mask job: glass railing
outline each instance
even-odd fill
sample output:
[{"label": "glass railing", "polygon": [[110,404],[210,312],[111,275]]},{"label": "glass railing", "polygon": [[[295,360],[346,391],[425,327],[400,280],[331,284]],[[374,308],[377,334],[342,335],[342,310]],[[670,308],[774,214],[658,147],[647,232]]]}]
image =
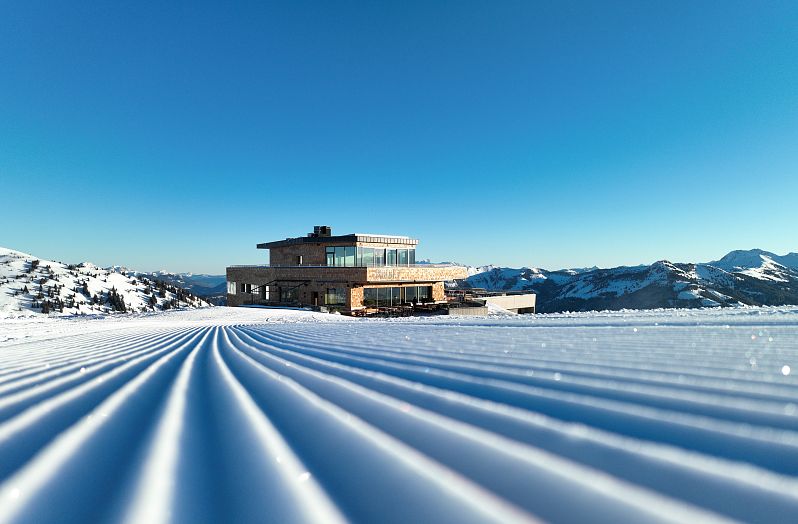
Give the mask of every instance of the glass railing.
[{"label": "glass railing", "polygon": [[232,265],[227,267],[236,268],[314,268],[337,269],[368,268],[436,268],[459,267],[464,267],[457,264],[446,263],[438,264],[418,263],[416,264],[388,265],[363,265],[343,266],[321,265],[314,265],[304,264],[300,265],[292,264],[267,264],[245,265]]}]

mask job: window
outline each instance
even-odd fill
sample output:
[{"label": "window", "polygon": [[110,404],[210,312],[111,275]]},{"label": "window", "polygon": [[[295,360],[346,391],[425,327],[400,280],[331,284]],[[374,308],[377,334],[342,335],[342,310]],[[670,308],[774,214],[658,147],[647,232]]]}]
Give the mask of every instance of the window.
[{"label": "window", "polygon": [[232,281],[228,281],[227,284],[227,293],[230,294],[235,295],[236,293],[236,282]]},{"label": "window", "polygon": [[374,265],[374,248],[362,248],[361,266],[369,267]]},{"label": "window", "polygon": [[369,307],[394,307],[411,302],[413,297],[417,295],[417,287],[385,287],[383,288],[364,288],[363,293],[363,305]]},{"label": "window", "polygon": [[303,256],[301,255],[297,255],[296,258],[296,265],[302,265],[303,263]]},{"label": "window", "polygon": [[287,288],[279,287],[280,299],[281,302],[295,302],[297,299],[297,288]]},{"label": "window", "polygon": [[363,305],[369,307],[376,307],[378,304],[378,288],[364,288],[364,292]]},{"label": "window", "polygon": [[327,288],[325,295],[325,305],[346,305],[346,293],[344,288]]},{"label": "window", "polygon": [[263,296],[265,290],[267,290],[267,286],[263,285],[259,286],[260,285],[245,283],[241,283],[239,287],[241,292],[249,294],[258,293]]},{"label": "window", "polygon": [[432,286],[420,286],[417,288],[418,298],[419,302],[428,302],[432,300]]},{"label": "window", "polygon": [[[345,246],[329,246],[325,248],[326,266],[348,267],[401,266],[415,265],[416,261],[415,249],[388,249],[367,247]],[[296,265],[303,265],[302,256],[296,256]]]},{"label": "window", "polygon": [[357,248],[354,246],[331,246],[326,248],[325,252],[326,256],[326,262],[328,266],[345,267],[355,267],[361,265],[362,261],[362,248]]},{"label": "window", "polygon": [[356,250],[355,246],[347,246],[344,248],[345,252],[344,266],[349,267],[355,267],[355,258]]},{"label": "window", "polygon": [[432,302],[432,286],[410,286],[406,287],[365,288],[363,289],[363,305],[369,307],[394,307],[406,304],[415,304]]}]

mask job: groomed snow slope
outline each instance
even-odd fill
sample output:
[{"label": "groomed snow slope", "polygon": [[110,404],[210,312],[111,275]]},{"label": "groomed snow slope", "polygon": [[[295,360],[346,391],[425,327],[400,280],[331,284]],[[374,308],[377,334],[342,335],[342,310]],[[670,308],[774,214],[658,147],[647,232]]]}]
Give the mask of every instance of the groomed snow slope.
[{"label": "groomed snow slope", "polygon": [[416,522],[619,522],[736,520],[795,523],[798,507],[798,320],[797,308],[631,312],[527,317],[360,320],[296,311],[215,308],[93,320],[67,319],[3,322],[0,349],[0,522]]}]

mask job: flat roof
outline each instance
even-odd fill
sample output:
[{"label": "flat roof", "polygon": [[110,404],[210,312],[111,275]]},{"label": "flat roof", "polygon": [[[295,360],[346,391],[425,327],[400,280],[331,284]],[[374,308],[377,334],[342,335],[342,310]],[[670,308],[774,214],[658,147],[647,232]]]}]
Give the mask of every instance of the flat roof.
[{"label": "flat roof", "polygon": [[410,237],[406,236],[373,234],[353,233],[354,234],[327,236],[308,236],[289,238],[282,240],[256,244],[258,249],[267,249],[305,243],[351,243],[360,242],[411,245],[417,245],[419,241]]}]

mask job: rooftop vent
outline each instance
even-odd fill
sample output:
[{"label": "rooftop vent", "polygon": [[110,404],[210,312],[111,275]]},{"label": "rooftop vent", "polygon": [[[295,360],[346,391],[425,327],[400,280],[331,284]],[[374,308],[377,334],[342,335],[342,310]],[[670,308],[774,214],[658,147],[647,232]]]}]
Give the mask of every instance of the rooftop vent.
[{"label": "rooftop vent", "polygon": [[323,225],[321,226],[314,226],[314,232],[308,236],[316,237],[329,237],[333,234],[330,226]]}]

